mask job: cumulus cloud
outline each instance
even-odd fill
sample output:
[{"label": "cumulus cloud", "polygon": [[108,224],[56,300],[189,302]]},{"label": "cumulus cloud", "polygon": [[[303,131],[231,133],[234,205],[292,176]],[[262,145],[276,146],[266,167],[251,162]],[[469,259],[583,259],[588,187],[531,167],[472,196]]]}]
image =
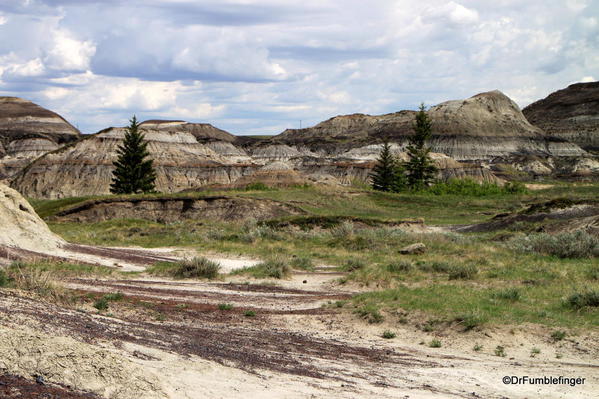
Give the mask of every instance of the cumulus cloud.
[{"label": "cumulus cloud", "polygon": [[92,41],[83,41],[75,39],[68,31],[62,30],[55,31],[50,45],[44,60],[47,66],[51,68],[66,71],[86,71],[89,67],[91,58],[94,54],[96,49]]},{"label": "cumulus cloud", "polygon": [[498,0],[491,3],[472,0],[329,0],[201,0],[89,0],[32,0],[0,3],[0,94],[23,96],[61,113],[87,133],[126,122],[134,112],[141,118],[165,118],[209,122],[238,134],[275,134],[288,127],[314,124],[337,114],[360,112],[376,114],[414,108],[421,102],[431,105],[445,100],[468,97],[484,90],[501,89],[523,106],[575,81],[593,80],[599,60],[599,5],[593,0],[569,0],[561,2]]}]

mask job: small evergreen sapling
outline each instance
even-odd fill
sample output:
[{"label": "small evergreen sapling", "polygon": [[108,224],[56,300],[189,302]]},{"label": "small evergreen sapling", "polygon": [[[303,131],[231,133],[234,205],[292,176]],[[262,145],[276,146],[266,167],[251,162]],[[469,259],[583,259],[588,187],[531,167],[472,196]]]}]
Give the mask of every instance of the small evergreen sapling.
[{"label": "small evergreen sapling", "polygon": [[413,127],[415,134],[410,137],[407,149],[407,153],[409,160],[405,163],[405,167],[407,174],[407,184],[410,189],[415,190],[422,190],[434,181],[437,169],[430,157],[431,148],[426,146],[426,141],[430,139],[432,126],[431,121],[425,110],[424,104],[422,104],[416,116],[416,121]]},{"label": "small evergreen sapling", "polygon": [[395,158],[391,152],[391,147],[389,143],[385,142],[381,150],[377,163],[374,167],[372,173],[370,174],[373,189],[380,191],[395,192],[401,191],[405,186],[405,171],[402,164]]}]

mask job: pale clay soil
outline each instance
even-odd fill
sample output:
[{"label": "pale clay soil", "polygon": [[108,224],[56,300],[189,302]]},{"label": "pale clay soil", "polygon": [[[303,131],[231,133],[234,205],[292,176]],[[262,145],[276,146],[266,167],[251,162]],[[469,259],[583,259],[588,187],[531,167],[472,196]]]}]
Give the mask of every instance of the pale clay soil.
[{"label": "pale clay soil", "polygon": [[[320,266],[315,273],[296,273],[289,280],[261,281],[235,276],[212,282],[144,277],[127,280],[80,278],[63,281],[67,287],[86,293],[123,292],[126,301],[111,303],[109,310],[100,315],[89,303],[72,308],[54,305],[14,291],[0,291],[0,371],[30,379],[37,374],[43,376],[45,382],[116,399],[163,398],[479,398],[592,398],[599,392],[598,332],[568,338],[558,343],[550,342],[549,331],[533,326],[490,327],[465,333],[457,330],[426,333],[409,324],[400,324],[391,314],[383,324],[370,324],[353,314],[321,305],[349,298],[358,288],[333,284],[340,275]],[[586,378],[585,385],[504,385],[501,378],[506,375],[538,377],[549,376]],[[162,249],[140,251],[149,256],[177,259],[198,255],[189,249]],[[219,261],[226,271],[254,264],[256,260],[213,255],[208,257]],[[497,357],[492,353],[497,345],[505,346],[507,357]],[[382,331],[389,329],[397,333],[396,339],[381,339]],[[442,348],[429,348],[426,344],[435,338],[442,342]],[[233,311],[219,310],[218,304],[232,303]],[[532,359],[530,355],[533,346],[542,351]],[[475,342],[484,346],[481,352],[473,352]],[[246,310],[255,311],[256,317],[244,317]]]}]

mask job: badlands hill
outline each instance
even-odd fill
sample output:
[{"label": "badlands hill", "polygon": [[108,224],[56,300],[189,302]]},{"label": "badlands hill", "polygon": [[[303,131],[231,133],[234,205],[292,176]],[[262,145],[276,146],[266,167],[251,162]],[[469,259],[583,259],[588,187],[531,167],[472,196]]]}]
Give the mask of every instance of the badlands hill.
[{"label": "badlands hill", "polygon": [[[145,135],[157,174],[156,186],[159,191],[168,193],[198,189],[204,186],[242,186],[259,181],[271,184],[300,184],[310,181],[321,181],[339,183],[348,183],[353,179],[366,179],[380,150],[378,145],[372,145],[365,149],[352,150],[333,156],[320,155],[301,148],[268,142],[261,146],[245,147],[237,143],[237,137],[209,125],[189,123],[181,121],[153,121],[142,122],[140,129]],[[86,136],[79,141],[47,154],[35,160],[13,179],[12,186],[25,195],[36,198],[58,198],[102,194],[107,194],[112,177],[113,162],[117,157],[117,149],[125,134],[125,128],[108,128],[96,134]],[[493,180],[494,176],[486,170],[475,166],[462,164],[442,154],[434,154],[437,164],[442,170],[442,177],[461,177],[468,176],[483,180]]]},{"label": "badlands hill", "polygon": [[575,143],[587,151],[599,151],[599,82],[573,84],[564,89],[554,92],[544,99],[538,101],[524,108],[523,113],[530,122],[544,130],[549,135]]},{"label": "badlands hill", "polygon": [[[493,157],[519,155],[562,156],[581,156],[586,153],[577,145],[546,135],[541,129],[530,124],[518,107],[511,99],[498,90],[479,94],[465,100],[456,100],[445,102],[430,108],[429,113],[433,123],[433,133],[431,144],[433,152],[445,154],[459,161],[488,160]],[[409,136],[413,134],[412,126],[415,119],[415,111],[401,111],[396,113],[374,116],[359,114],[334,117],[311,128],[299,129],[290,129],[273,138],[273,141],[298,146],[305,146],[314,151],[334,152],[343,149],[354,148],[385,140],[405,145]]]},{"label": "badlands hill", "polygon": [[80,132],[63,118],[55,113],[26,100],[14,97],[0,97],[0,180],[6,179],[12,176],[34,159],[50,151],[57,149],[64,144],[77,140],[80,136]]},{"label": "badlands hill", "polygon": [[[148,148],[154,159],[157,172],[157,190],[167,193],[198,189],[207,186],[243,186],[258,181],[286,185],[314,182],[333,184],[348,184],[355,180],[366,181],[379,153],[382,141],[390,141],[395,152],[402,156],[409,136],[413,134],[414,111],[402,111],[396,113],[377,116],[358,114],[335,117],[310,128],[286,131],[277,136],[262,140],[235,136],[208,124],[153,120],[142,123],[141,128],[149,143]],[[540,128],[529,123],[516,104],[498,90],[479,94],[465,100],[447,101],[428,110],[433,122],[432,147],[441,178],[468,177],[486,181],[526,174],[530,177],[539,175],[592,177],[599,174],[599,161],[576,144],[546,133]],[[125,132],[125,128],[108,128],[94,135],[90,135],[40,157],[19,172],[12,180],[11,185],[27,196],[39,198],[57,198],[108,193],[117,148]]]}]

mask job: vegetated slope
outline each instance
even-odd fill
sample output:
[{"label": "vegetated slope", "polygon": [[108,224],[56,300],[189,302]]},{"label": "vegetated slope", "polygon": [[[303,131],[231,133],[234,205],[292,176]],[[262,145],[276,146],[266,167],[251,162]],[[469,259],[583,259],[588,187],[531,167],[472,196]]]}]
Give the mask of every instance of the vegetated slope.
[{"label": "vegetated slope", "polygon": [[0,180],[5,179],[13,175],[34,159],[47,152],[57,149],[60,145],[77,140],[80,136],[80,132],[59,115],[27,100],[15,97],[0,97]]},{"label": "vegetated slope", "polygon": [[599,151],[599,82],[573,84],[564,89],[552,93],[544,99],[535,102],[524,108],[523,113],[532,124],[541,128],[549,135],[575,143],[589,151]]},{"label": "vegetated slope", "polygon": [[89,200],[59,212],[57,216],[59,221],[96,222],[115,219],[142,219],[155,221],[163,223],[171,223],[186,219],[205,220],[261,220],[301,214],[305,213],[300,209],[291,205],[270,200],[225,196],[186,197],[182,196],[170,197],[160,196],[161,197],[131,198],[110,198]]}]

